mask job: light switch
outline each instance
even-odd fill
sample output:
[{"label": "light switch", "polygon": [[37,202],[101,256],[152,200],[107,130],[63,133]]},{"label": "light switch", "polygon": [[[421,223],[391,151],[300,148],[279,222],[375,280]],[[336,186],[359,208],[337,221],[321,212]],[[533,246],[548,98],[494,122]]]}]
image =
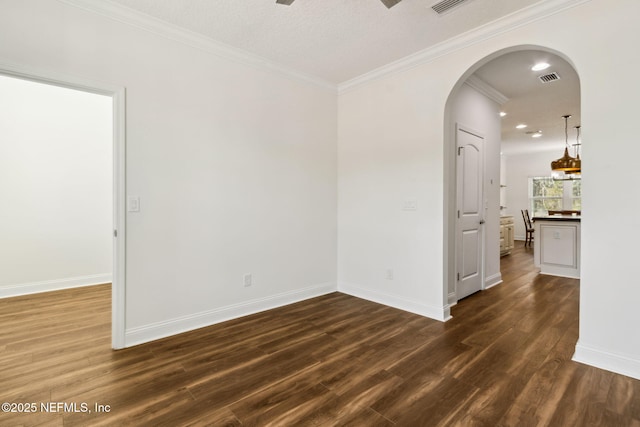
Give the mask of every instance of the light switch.
[{"label": "light switch", "polygon": [[127,208],[128,212],[139,212],[140,210],[140,197],[136,196],[129,196],[128,199],[127,203],[128,207]]}]

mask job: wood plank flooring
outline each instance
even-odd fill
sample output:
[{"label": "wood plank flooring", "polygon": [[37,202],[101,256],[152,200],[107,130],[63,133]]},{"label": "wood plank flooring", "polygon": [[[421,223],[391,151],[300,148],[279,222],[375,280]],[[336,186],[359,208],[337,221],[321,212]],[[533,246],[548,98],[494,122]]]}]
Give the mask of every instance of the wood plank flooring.
[{"label": "wood plank flooring", "polygon": [[[110,350],[110,287],[106,285],[0,300],[0,401],[38,404],[36,413],[0,413],[0,426],[166,425],[271,426],[640,426],[640,381],[570,361],[578,335],[579,281],[539,275],[533,269],[532,253],[519,244],[513,254],[502,259],[503,284],[471,296],[453,308],[453,320],[442,323],[339,293],[325,296],[120,351]],[[76,403],[78,412],[43,412],[39,404],[53,402]],[[95,412],[95,403],[109,406],[109,412]],[[82,412],[84,402],[92,412]]]}]

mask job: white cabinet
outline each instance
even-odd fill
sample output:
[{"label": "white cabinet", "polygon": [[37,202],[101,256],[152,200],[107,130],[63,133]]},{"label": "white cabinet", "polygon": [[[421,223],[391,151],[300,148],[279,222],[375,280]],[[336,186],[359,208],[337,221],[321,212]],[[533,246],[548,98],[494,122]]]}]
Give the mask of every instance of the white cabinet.
[{"label": "white cabinet", "polygon": [[546,274],[574,278],[580,278],[580,255],[581,225],[579,217],[572,217],[563,216],[559,217],[534,218],[535,231],[534,252],[534,265],[540,268],[541,274]]},{"label": "white cabinet", "polygon": [[514,247],[514,221],[513,216],[503,216],[500,220],[500,255],[502,256],[510,254]]}]

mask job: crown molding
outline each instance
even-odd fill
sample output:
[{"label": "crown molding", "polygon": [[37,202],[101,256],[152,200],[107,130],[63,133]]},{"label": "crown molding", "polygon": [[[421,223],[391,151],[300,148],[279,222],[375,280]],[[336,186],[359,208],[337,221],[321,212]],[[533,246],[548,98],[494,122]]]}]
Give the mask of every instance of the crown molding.
[{"label": "crown molding", "polygon": [[509,99],[509,98],[493,87],[475,75],[470,75],[465,82],[465,83],[490,99],[496,102],[500,105],[505,104]]},{"label": "crown molding", "polygon": [[394,73],[402,72],[435,60],[441,57],[484,41],[529,24],[591,1],[592,0],[544,0],[536,4],[510,14],[491,22],[451,38],[445,41],[368,72],[338,85],[338,93],[341,94],[372,81],[379,79]]},{"label": "crown molding", "polygon": [[63,3],[155,34],[234,62],[244,64],[260,70],[274,72],[294,80],[336,92],[337,88],[335,84],[308,74],[303,73],[281,65],[265,58],[245,51],[183,28],[107,0],[57,0]]}]

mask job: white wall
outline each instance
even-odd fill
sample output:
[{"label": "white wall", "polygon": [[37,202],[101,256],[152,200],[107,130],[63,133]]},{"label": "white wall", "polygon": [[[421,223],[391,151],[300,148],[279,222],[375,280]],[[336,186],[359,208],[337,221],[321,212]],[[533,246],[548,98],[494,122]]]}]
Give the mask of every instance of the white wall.
[{"label": "white wall", "polygon": [[528,181],[530,177],[551,176],[550,162],[562,156],[563,147],[558,150],[538,152],[522,154],[513,154],[505,155],[506,175],[506,214],[514,216],[515,228],[515,238],[518,240],[525,240],[526,231],[525,233],[524,221],[521,214],[521,210],[528,209],[530,210],[528,193],[529,189],[529,185]]},{"label": "white wall", "polygon": [[[460,87],[452,100],[451,113],[451,131],[453,132],[456,123],[474,130],[484,137],[485,143],[484,147],[485,165],[483,189],[484,187],[485,209],[484,216],[485,222],[484,229],[485,253],[484,264],[485,288],[501,282],[500,265],[500,217],[499,202],[500,180],[500,152],[501,140],[500,105],[496,102],[470,86],[466,84]],[[449,303],[453,303],[452,293],[455,293],[455,281],[449,281]],[[455,158],[455,141],[451,143],[447,148]],[[448,170],[453,171],[454,167]]]},{"label": "white wall", "polygon": [[[47,0],[3,0],[0,21],[0,67],[4,63],[78,77],[126,88],[126,119],[127,195],[140,197],[141,211],[127,215],[126,266],[126,341],[128,345],[335,290],[336,266],[336,91],[298,80],[266,67],[246,65],[252,61],[233,60],[190,45],[60,2]],[[253,286],[243,287],[243,274],[253,273]]]},{"label": "white wall", "polygon": [[112,266],[112,101],[110,97],[17,79],[0,76],[0,198],[2,205],[0,212],[0,257],[2,264],[0,271],[0,297],[100,283],[110,282]]},{"label": "white wall", "polygon": [[[384,297],[391,303],[410,302],[427,314],[447,316],[445,245],[443,227],[448,202],[453,195],[451,183],[444,180],[444,167],[450,161],[443,149],[445,110],[449,95],[474,68],[500,54],[517,48],[546,47],[566,57],[575,67],[581,79],[583,142],[583,156],[586,160],[583,181],[582,261],[580,339],[576,356],[580,360],[640,378],[640,339],[633,329],[640,321],[640,312],[635,308],[640,300],[640,288],[630,266],[634,264],[639,231],[629,227],[640,208],[640,199],[627,196],[635,193],[640,174],[628,168],[616,174],[617,153],[624,152],[629,156],[640,155],[635,128],[637,73],[640,66],[640,52],[634,44],[640,37],[640,30],[633,19],[640,13],[640,1],[620,0],[613,9],[606,0],[592,0],[506,32],[496,32],[487,38],[389,74],[375,73],[372,81],[345,86],[339,97],[339,284],[359,284],[362,292]],[[394,264],[404,279],[393,284],[381,280],[380,268]],[[409,215],[398,209],[398,203],[407,196],[417,196],[421,209]],[[616,205],[614,222],[610,208],[612,199]],[[617,177],[615,187],[610,185],[613,174]],[[394,71],[403,68],[394,63]]]},{"label": "white wall", "polygon": [[[435,83],[427,79],[415,78],[407,83],[405,75],[394,74],[385,79],[376,81],[339,96],[338,147],[339,167],[338,178],[338,287],[340,291],[377,301],[431,317],[443,319],[442,260],[442,138],[438,145],[428,139],[434,116],[439,118],[438,129],[443,128],[443,111],[433,102],[432,91]],[[417,211],[403,211],[404,200],[417,200]],[[386,279],[386,271],[389,267],[395,271],[393,280]],[[432,221],[435,215],[439,222]]]}]

